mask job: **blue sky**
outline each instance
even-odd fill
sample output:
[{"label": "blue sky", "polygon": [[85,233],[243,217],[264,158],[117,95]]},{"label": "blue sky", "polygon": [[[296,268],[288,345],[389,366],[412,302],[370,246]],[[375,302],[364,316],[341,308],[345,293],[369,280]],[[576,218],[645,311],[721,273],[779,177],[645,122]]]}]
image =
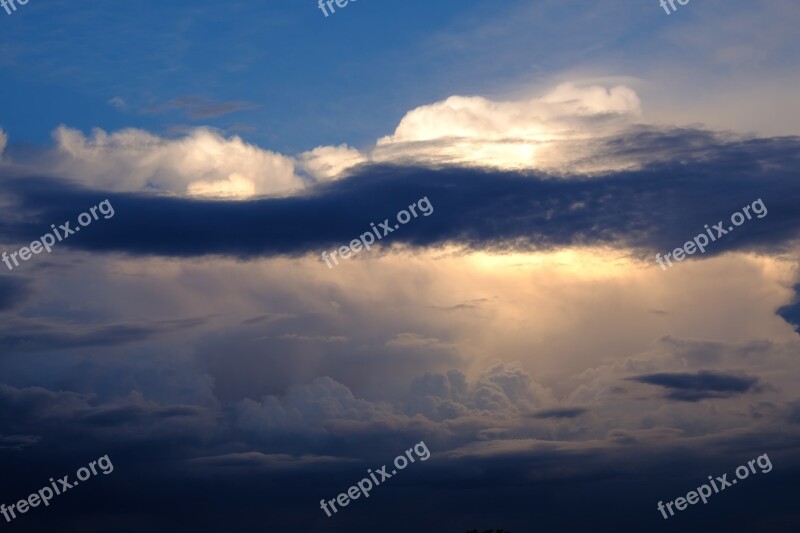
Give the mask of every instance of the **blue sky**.
[{"label": "blue sky", "polygon": [[[313,1],[30,1],[11,15],[0,12],[0,504],[14,504],[47,481],[107,454],[115,469],[5,524],[20,531],[298,531],[361,532],[574,531],[795,532],[800,461],[800,211],[799,4],[794,0],[691,0],[668,16],[656,0],[356,1],[326,18]],[[432,454],[330,518],[320,506],[418,442]],[[775,467],[666,520],[657,507],[766,453]],[[712,225],[722,230],[703,252],[688,251]]]}]

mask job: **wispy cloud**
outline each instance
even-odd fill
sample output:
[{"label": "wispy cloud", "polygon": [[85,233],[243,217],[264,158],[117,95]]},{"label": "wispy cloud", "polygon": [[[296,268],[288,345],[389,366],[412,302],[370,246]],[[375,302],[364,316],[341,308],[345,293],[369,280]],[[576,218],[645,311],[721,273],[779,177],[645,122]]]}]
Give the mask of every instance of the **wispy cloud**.
[{"label": "wispy cloud", "polygon": [[164,104],[146,107],[141,110],[146,114],[160,114],[174,110],[180,110],[184,112],[187,117],[193,120],[200,120],[213,118],[240,111],[259,108],[258,104],[242,101],[217,101],[197,96],[183,96],[169,101]]}]

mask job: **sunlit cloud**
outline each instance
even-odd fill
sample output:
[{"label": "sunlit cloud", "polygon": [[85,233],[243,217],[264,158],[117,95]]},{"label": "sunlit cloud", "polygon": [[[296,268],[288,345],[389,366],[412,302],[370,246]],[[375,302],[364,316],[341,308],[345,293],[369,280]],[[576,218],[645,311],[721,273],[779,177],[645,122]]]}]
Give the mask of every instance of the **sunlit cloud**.
[{"label": "sunlit cloud", "polygon": [[88,186],[113,191],[147,191],[179,195],[229,197],[286,194],[303,187],[303,182],[294,172],[294,164],[291,158],[252,145],[235,136],[226,138],[209,128],[193,129],[183,137],[168,139],[137,129],[120,130],[111,134],[96,128],[89,137],[77,130],[62,126],[55,131],[56,148],[49,161],[50,171],[62,176],[74,179]]},{"label": "sunlit cloud", "polygon": [[580,86],[565,82],[542,96],[514,102],[499,102],[476,96],[471,97],[453,96],[441,102],[416,108],[405,115],[393,134],[379,139],[373,154],[374,161],[421,162],[429,164],[461,164],[508,169],[534,169],[562,171],[591,156],[588,145],[581,147],[571,146],[571,153],[566,153],[563,144],[568,141],[586,142],[619,132],[634,123],[641,113],[640,101],[634,90],[621,85],[609,88],[598,86]]},{"label": "sunlit cloud", "polygon": [[300,167],[311,176],[319,180],[323,180],[334,179],[342,176],[343,171],[356,166],[367,161],[367,157],[356,149],[343,144],[339,146],[321,146],[307,152],[302,153],[298,158]]}]

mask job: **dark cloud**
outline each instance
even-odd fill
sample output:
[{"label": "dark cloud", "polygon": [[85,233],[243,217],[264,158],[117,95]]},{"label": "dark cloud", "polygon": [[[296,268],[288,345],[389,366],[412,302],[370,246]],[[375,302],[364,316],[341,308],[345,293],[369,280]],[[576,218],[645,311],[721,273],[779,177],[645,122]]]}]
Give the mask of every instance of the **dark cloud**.
[{"label": "dark cloud", "polygon": [[575,418],[589,411],[588,409],[580,407],[576,407],[574,408],[559,408],[542,410],[532,414],[531,416],[535,418],[540,418],[544,419],[551,418],[559,419],[564,418]]},{"label": "dark cloud", "polygon": [[39,436],[27,435],[14,435],[4,436],[0,433],[0,450],[7,449],[22,449],[22,448],[35,445],[39,440]]},{"label": "dark cloud", "polygon": [[[652,531],[670,531],[681,518],[680,531],[696,532],[712,530],[779,532],[798,520],[791,504],[797,493],[792,488],[798,472],[796,439],[754,429],[743,435],[725,437],[723,449],[716,440],[703,438],[697,447],[671,446],[657,435],[641,436],[639,447],[617,441],[608,445],[538,441],[522,444],[517,440],[486,442],[454,451],[425,439],[431,454],[429,461],[417,461],[373,490],[369,499],[358,499],[329,519],[320,509],[319,500],[334,498],[367,475],[367,468],[378,468],[421,440],[398,434],[383,441],[373,458],[364,460],[365,449],[351,448],[345,456],[274,453],[262,448],[223,426],[199,439],[191,426],[174,428],[173,432],[154,431],[158,418],[137,417],[135,431],[149,437],[131,442],[80,424],[73,432],[52,433],[52,440],[24,439],[31,446],[0,454],[5,483],[0,484],[0,502],[15,502],[47,483],[48,477],[74,476],[76,469],[106,454],[115,468],[109,475],[100,474],[14,522],[14,528],[24,532],[47,531],[59,524],[68,531],[143,531],[169,529],[179,531],[218,531],[235,515],[238,532],[262,532],[265,524],[277,531],[383,531],[397,533],[413,530],[438,532],[442,523],[450,524],[448,531],[466,531],[476,526],[485,529],[499,523],[512,531],[582,531],[587,514],[593,519],[592,531],[634,531],[644,523]],[[775,470],[757,474],[721,495],[713,495],[707,506],[696,506],[666,522],[656,510],[657,501],[669,501],[696,488],[710,474],[723,475],[763,453],[768,453]],[[487,454],[483,451],[510,446],[506,453]],[[530,502],[541,502],[535,514],[530,512]],[[576,501],[581,501],[581,513],[574,512]],[[130,424],[129,417],[122,417],[119,425]]]},{"label": "dark cloud", "polygon": [[[796,494],[791,489],[798,471],[796,434],[777,426],[772,430],[755,427],[736,434],[722,434],[692,439],[692,446],[674,442],[681,430],[627,430],[627,440],[612,430],[608,443],[526,439],[496,439],[454,446],[437,438],[435,429],[418,427],[397,431],[378,421],[369,429],[355,425],[343,426],[319,443],[326,453],[311,454],[296,450],[302,441],[293,435],[268,445],[237,430],[228,410],[212,411],[181,405],[159,404],[136,396],[102,403],[91,395],[0,385],[0,423],[11,430],[10,449],[0,450],[0,464],[7,482],[0,484],[0,501],[15,502],[47,483],[48,477],[70,474],[100,456],[109,455],[115,471],[92,478],[45,509],[39,509],[13,524],[20,531],[44,531],[56,524],[83,531],[146,531],[167,526],[178,531],[217,531],[225,517],[236,516],[238,531],[262,531],[265,523],[279,531],[373,531],[379,523],[383,532],[434,531],[446,519],[456,532],[499,522],[512,531],[531,531],[537,528],[558,531],[579,530],[585,523],[583,515],[569,512],[579,500],[587,503],[581,508],[592,515],[594,531],[627,531],[647,522],[654,531],[668,530],[672,523],[662,521],[654,503],[675,499],[704,482],[707,475],[732,472],[735,467],[767,451],[775,469],[768,474],[759,473],[685,520],[681,531],[705,531],[710,524],[723,525],[726,531],[781,531],[780,527],[757,527],[781,511],[783,525],[797,519],[790,502]],[[331,520],[318,508],[320,498],[330,499],[367,476],[366,469],[379,467],[423,439],[431,452],[430,460],[413,464],[374,491],[369,499],[356,500]],[[324,401],[305,397],[305,405],[328,409],[336,395]],[[530,501],[547,502],[531,516]],[[625,500],[626,516],[619,518],[619,500]],[[417,513],[398,513],[398,508],[414,508]],[[442,384],[430,379],[427,387],[441,388]],[[202,502],[206,512],[197,514],[197,502]],[[440,429],[449,434],[455,426]]]},{"label": "dark cloud", "polygon": [[98,408],[82,414],[76,418],[76,422],[95,427],[118,426],[129,424],[141,424],[149,419],[158,419],[165,420],[173,418],[200,417],[203,413],[203,409],[197,406],[183,405],[161,407],[157,406],[153,407],[133,404]]},{"label": "dark cloud", "polygon": [[77,327],[66,324],[57,324],[34,320],[13,320],[0,326],[0,347],[8,352],[26,352],[48,350],[59,350],[95,346],[113,346],[148,340],[160,334],[191,328],[204,323],[205,319],[195,318],[160,322],[156,324],[115,324]]},{"label": "dark cloud", "polygon": [[[7,216],[0,223],[0,239],[28,242],[48,229],[51,223],[76,219],[77,215],[108,196],[117,212],[113,219],[97,221],[87,230],[57,245],[98,251],[177,256],[227,255],[245,258],[283,254],[317,253],[342,246],[387,218],[393,223],[396,212],[426,196],[435,208],[431,216],[420,216],[385,238],[386,242],[422,246],[451,242],[482,250],[526,250],[597,244],[635,247],[643,254],[670,252],[720,220],[727,229],[731,214],[761,198],[769,215],[748,221],[707,248],[706,255],[743,249],[769,251],[784,250],[800,230],[800,183],[795,176],[800,157],[800,139],[792,137],[725,142],[708,132],[683,130],[666,133],[648,130],[609,141],[609,148],[625,153],[670,151],[677,162],[651,164],[638,171],[608,173],[602,176],[565,179],[531,173],[496,172],[472,169],[366,166],[347,179],[317,185],[301,196],[235,202],[181,199],[139,194],[110,194],[84,190],[59,180],[42,178],[6,179],[3,189],[16,199],[13,212],[28,214],[25,219]],[[685,153],[680,151],[685,144],[692,148]]]},{"label": "dark cloud", "polygon": [[4,275],[0,277],[0,311],[7,311],[15,308],[27,299],[31,293],[27,280],[15,279],[9,276]]},{"label": "dark cloud", "polygon": [[780,308],[776,313],[789,323],[793,325],[798,333],[800,333],[800,284],[794,287],[796,293],[794,301],[790,304]]},{"label": "dark cloud", "polygon": [[696,373],[660,373],[636,376],[628,379],[637,382],[660,386],[669,390],[666,397],[673,400],[694,402],[712,398],[725,398],[757,390],[759,378],[704,371]]}]

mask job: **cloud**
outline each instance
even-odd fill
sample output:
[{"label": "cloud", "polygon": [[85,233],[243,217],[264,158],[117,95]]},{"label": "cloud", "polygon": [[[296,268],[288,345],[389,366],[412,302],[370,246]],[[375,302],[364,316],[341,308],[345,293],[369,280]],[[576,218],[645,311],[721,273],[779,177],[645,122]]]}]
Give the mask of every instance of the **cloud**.
[{"label": "cloud", "polygon": [[76,130],[61,126],[55,132],[56,150],[47,163],[50,171],[75,180],[87,186],[112,191],[170,193],[176,195],[230,197],[236,198],[263,195],[286,194],[304,187],[302,180],[294,174],[294,164],[291,158],[251,145],[236,136],[226,138],[210,128],[193,128],[185,136],[175,139],[167,139],[136,129],[128,129],[109,134],[96,128],[88,138]]},{"label": "cloud", "polygon": [[158,106],[153,106],[145,109],[144,112],[150,114],[159,114],[170,110],[177,109],[183,110],[188,117],[193,120],[198,120],[214,118],[227,114],[239,111],[253,109],[260,106],[249,102],[233,101],[218,101],[196,96],[185,96],[171,100],[165,104]]},{"label": "cloud", "polygon": [[90,408],[90,397],[76,393],[65,391],[53,391],[40,387],[28,387],[18,388],[0,382],[0,405],[4,408],[0,412],[0,419],[3,423],[4,431],[13,431],[17,433],[25,433],[27,429],[32,429],[36,426],[36,431],[43,431],[47,429],[42,423],[55,424],[71,421],[76,414]]},{"label": "cloud", "polygon": [[543,419],[552,418],[558,419],[567,418],[575,418],[589,411],[588,409],[580,407],[575,407],[573,408],[558,408],[542,410],[532,414],[531,416],[535,418],[545,418]]},{"label": "cloud", "polygon": [[309,455],[295,456],[288,454],[266,454],[258,452],[242,452],[215,456],[203,457],[191,460],[190,464],[196,465],[205,468],[224,470],[250,471],[254,469],[271,471],[278,470],[299,470],[310,467],[315,468],[329,464],[338,464],[356,461],[349,459],[329,456]]},{"label": "cloud", "polygon": [[28,281],[16,279],[4,275],[0,277],[0,312],[14,309],[27,299],[32,292]]},{"label": "cloud", "polygon": [[118,96],[115,96],[108,100],[108,104],[113,107],[119,110],[123,111],[128,109],[128,105],[126,101],[122,97]]},{"label": "cloud", "polygon": [[[347,440],[360,438],[373,439],[377,428],[385,432],[415,436],[424,428],[432,438],[461,443],[467,442],[477,430],[512,426],[517,423],[519,414],[531,412],[538,406],[549,405],[552,401],[551,393],[532,379],[518,364],[498,363],[486,369],[472,383],[461,371],[453,370],[443,373],[428,373],[416,379],[398,401],[370,400],[356,396],[348,387],[328,377],[318,378],[305,385],[292,387],[283,395],[268,395],[260,400],[244,399],[235,404],[239,427],[273,441],[280,440],[288,434],[303,438],[308,450],[318,449],[327,437]],[[447,422],[447,426],[437,430],[435,424]]]},{"label": "cloud", "polygon": [[445,101],[416,108],[405,115],[393,135],[381,139],[378,144],[421,141],[446,138],[467,138],[481,140],[515,138],[538,141],[569,134],[576,125],[587,119],[586,124],[597,130],[604,130],[610,122],[615,125],[618,117],[628,118],[640,115],[640,102],[635,92],[627,87],[619,86],[609,89],[598,86],[578,87],[570,83],[560,85],[541,97],[518,102],[496,102],[480,97],[452,96]]},{"label": "cloud", "polygon": [[61,453],[88,448],[100,449],[133,443],[140,445],[150,442],[162,443],[177,438],[189,446],[192,441],[198,442],[219,427],[219,414],[214,407],[163,403],[146,398],[137,390],[124,395],[124,390],[116,391],[117,397],[100,399],[97,394],[68,391],[54,391],[39,387],[16,387],[0,382],[0,421],[5,431],[20,435],[32,435],[45,450],[51,450],[55,444]]},{"label": "cloud", "polygon": [[283,398],[270,395],[257,402],[250,399],[242,400],[237,407],[237,419],[242,428],[269,435],[275,432],[288,431],[299,433],[313,433],[323,431],[329,422],[338,420],[377,422],[390,419],[394,414],[389,404],[375,403],[355,397],[347,387],[327,377],[320,377],[305,386],[291,388]]},{"label": "cloud", "polygon": [[405,115],[393,134],[379,139],[372,156],[375,162],[388,162],[459,165],[506,169],[572,170],[591,171],[606,170],[609,166],[585,161],[597,155],[589,141],[619,132],[633,122],[641,113],[639,98],[633,90],[622,85],[609,88],[598,86],[580,86],[566,83],[556,87],[543,96],[515,102],[497,102],[481,97],[452,96],[444,101],[416,108]]},{"label": "cloud", "polygon": [[337,343],[347,342],[349,339],[344,336],[309,336],[290,333],[278,335],[279,339],[287,340],[308,341],[314,342]]},{"label": "cloud", "polygon": [[196,319],[163,321],[156,323],[94,325],[81,327],[56,324],[42,320],[18,318],[15,317],[4,322],[0,329],[0,346],[5,350],[22,352],[52,350],[65,350],[73,348],[96,346],[116,346],[150,339],[157,335],[194,327],[203,323],[204,319]]},{"label": "cloud", "polygon": [[496,420],[508,417],[512,418],[521,413],[527,413],[544,404],[552,403],[553,399],[551,393],[535,381],[519,365],[506,363],[497,363],[484,371],[473,384],[468,383],[465,375],[461,371],[453,370],[446,373],[427,373],[412,383],[406,405],[407,414],[421,414],[434,421],[440,421],[468,416],[486,416]]},{"label": "cloud", "polygon": [[36,445],[40,439],[40,437],[31,435],[14,435],[4,436],[0,433],[0,450],[20,450],[24,448]]},{"label": "cloud", "polygon": [[2,160],[2,156],[4,151],[7,144],[8,138],[4,132],[1,127],[0,130],[0,160]]},{"label": "cloud", "polygon": [[405,114],[393,134],[378,139],[376,146],[365,153],[343,144],[339,146],[321,146],[298,156],[298,165],[309,175],[319,180],[334,179],[352,173],[354,168],[366,162],[406,165],[450,166],[454,165],[506,170],[533,169],[554,173],[597,173],[602,171],[638,168],[638,161],[611,157],[603,151],[602,141],[634,124],[641,114],[641,103],[635,91],[623,85],[607,87],[598,85],[563,83],[540,96],[516,101],[495,101],[479,96],[451,96],[443,101],[418,107]]},{"label": "cloud", "polygon": [[798,333],[800,333],[800,284],[794,287],[795,292],[796,294],[793,302],[778,309],[777,313],[789,323],[793,325]]},{"label": "cloud", "polygon": [[436,346],[444,344],[439,339],[433,338],[427,338],[414,333],[401,333],[386,343],[387,346],[394,347],[425,347]]},{"label": "cloud", "polygon": [[759,378],[748,376],[742,376],[705,371],[695,373],[662,373],[642,375],[629,378],[630,380],[663,387],[668,389],[667,398],[674,400],[694,402],[712,398],[725,398],[758,390]]},{"label": "cloud", "polygon": [[343,144],[339,146],[320,146],[301,154],[298,158],[300,168],[310,175],[318,180],[325,180],[341,178],[345,170],[350,169],[367,161],[367,157],[357,150]]},{"label": "cloud", "polygon": [[148,417],[154,420],[166,420],[176,418],[193,417],[202,414],[202,407],[191,405],[181,405],[161,406],[154,403],[144,401],[140,394],[134,394],[127,402],[114,405],[103,405],[80,414],[76,418],[76,422],[91,427],[105,427],[113,425],[121,426],[133,423],[141,423],[143,418]]}]

